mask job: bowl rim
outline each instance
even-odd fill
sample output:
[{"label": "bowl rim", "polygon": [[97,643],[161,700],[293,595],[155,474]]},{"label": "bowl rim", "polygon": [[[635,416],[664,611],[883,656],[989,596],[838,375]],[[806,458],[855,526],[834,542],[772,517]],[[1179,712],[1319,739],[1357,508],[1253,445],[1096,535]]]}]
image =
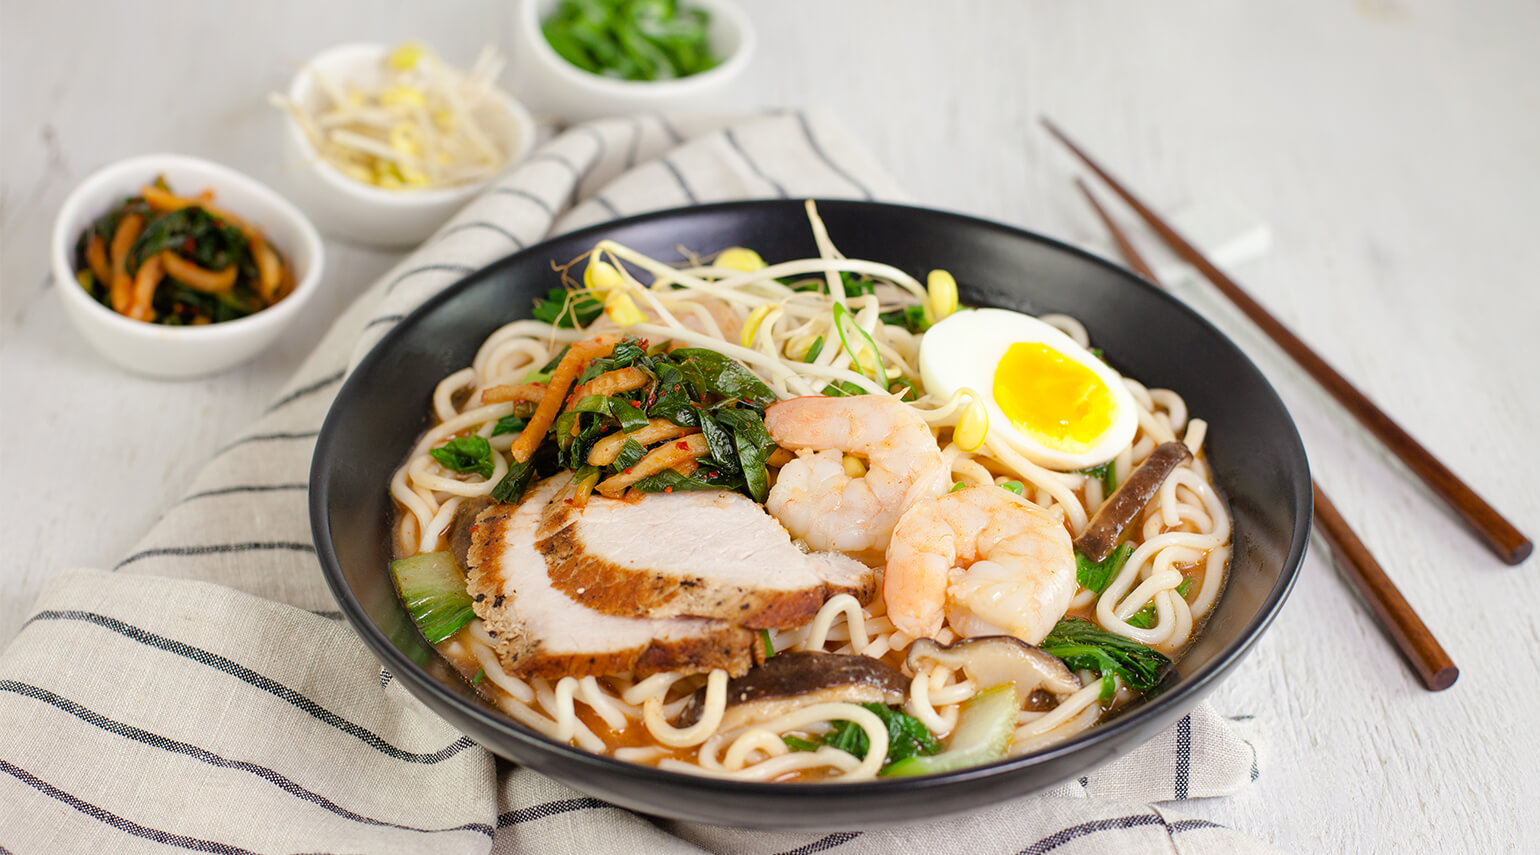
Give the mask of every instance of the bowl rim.
[{"label": "bowl rim", "polygon": [[[308,218],[277,191],[236,169],[195,156],[161,151],[118,160],[101,167],[79,183],[64,200],[56,214],[50,238],[50,253],[56,287],[74,304],[87,308],[85,317],[120,334],[148,342],[204,341],[225,338],[282,323],[299,310],[317,290],[324,269],[325,249],[320,234]],[[79,228],[70,224],[82,214],[88,195],[122,182],[126,193],[143,185],[147,176],[171,166],[209,173],[208,183],[217,191],[223,186],[233,186],[263,201],[272,213],[256,214],[245,211],[231,211],[246,219],[283,219],[295,228],[304,250],[313,261],[287,297],[246,317],[200,326],[170,326],[135,320],[119,314],[87,295],[77,282],[71,256]],[[298,248],[284,248],[288,261],[292,264]],[[271,232],[271,226],[263,226],[263,232]]]},{"label": "bowl rim", "polygon": [[[369,203],[391,208],[409,210],[463,202],[470,199],[531,153],[537,138],[535,119],[524,105],[495,81],[490,89],[495,104],[509,115],[519,129],[517,140],[518,148],[495,173],[473,182],[449,187],[395,191],[365,184],[343,173],[322,157],[287,108],[283,110],[284,128],[303,156],[304,165],[313,171],[325,184],[339,192]],[[374,42],[346,42],[331,46],[313,55],[296,70],[285,92],[289,101],[297,105],[313,86],[313,68],[330,62],[351,63],[379,59],[394,49],[391,45]]]},{"label": "bowl rim", "polygon": [[[345,619],[393,675],[486,728],[587,771],[680,784],[704,784],[743,796],[783,796],[793,798],[830,793],[855,797],[905,790],[938,790],[969,781],[1022,772],[1100,743],[1120,744],[1122,735],[1139,728],[1161,707],[1191,708],[1252,649],[1277,616],[1299,576],[1312,529],[1312,498],[1307,455],[1292,419],[1287,424],[1292,449],[1285,478],[1298,486],[1293,509],[1294,522],[1279,577],[1239,634],[1206,665],[1140,706],[1064,741],[1023,756],[933,775],[854,782],[782,783],[746,781],[691,775],[623,761],[556,741],[524,727],[510,717],[453,691],[404,654],[377,626],[347,584],[327,522],[328,486],[326,453],[337,440],[340,416],[334,402],[317,437],[309,480],[309,513],[318,562]],[[336,395],[339,401],[362,381],[357,381],[421,320],[492,270],[518,257],[546,252],[548,243],[601,237],[610,230],[648,220],[761,207],[802,208],[802,199],[732,201],[659,210],[608,221],[552,237],[487,264],[426,300],[399,322],[359,361]],[[949,220],[1047,246],[1115,273],[1133,286],[1146,289],[1234,348],[1236,356],[1257,375],[1265,394],[1286,414],[1288,410],[1272,385],[1240,347],[1192,307],[1130,271],[1081,248],[1029,230],[957,212],[912,205],[845,199],[814,199],[820,207],[903,210]],[[465,734],[467,730],[450,721],[452,727]]]},{"label": "bowl rim", "polygon": [[593,74],[575,66],[559,55],[544,37],[540,15],[541,3],[536,0],[520,0],[518,14],[529,48],[541,64],[552,69],[557,76],[574,85],[610,97],[646,99],[662,99],[685,95],[708,89],[738,74],[747,66],[757,47],[755,32],[749,17],[738,4],[721,0],[686,0],[686,5],[695,5],[729,21],[738,34],[738,43],[735,50],[714,67],[694,75],[662,81],[632,81]]}]

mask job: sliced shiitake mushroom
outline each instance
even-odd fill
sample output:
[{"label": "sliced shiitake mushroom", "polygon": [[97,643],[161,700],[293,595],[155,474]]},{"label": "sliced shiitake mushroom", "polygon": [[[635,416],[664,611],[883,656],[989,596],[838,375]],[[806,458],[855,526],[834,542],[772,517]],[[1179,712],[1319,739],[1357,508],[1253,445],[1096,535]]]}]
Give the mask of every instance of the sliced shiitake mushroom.
[{"label": "sliced shiitake mushroom", "polygon": [[1174,441],[1159,444],[1100,507],[1084,531],[1074,542],[1075,550],[1094,562],[1104,561],[1122,538],[1124,533],[1139,515],[1173,470],[1192,455],[1184,443]]},{"label": "sliced shiitake mushroom", "polygon": [[[899,704],[906,699],[909,682],[900,672],[880,660],[865,656],[806,652],[779,653],[742,676],[729,681],[727,689],[727,708],[720,728],[724,731],[768,720],[806,705],[828,702]],[[702,688],[681,713],[677,726],[690,726],[699,719],[706,694]]]}]

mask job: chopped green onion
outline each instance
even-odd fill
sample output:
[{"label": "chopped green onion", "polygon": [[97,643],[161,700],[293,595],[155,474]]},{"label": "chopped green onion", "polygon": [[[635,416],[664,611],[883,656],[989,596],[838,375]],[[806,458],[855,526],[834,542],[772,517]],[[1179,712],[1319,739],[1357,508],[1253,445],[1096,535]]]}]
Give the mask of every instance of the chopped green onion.
[{"label": "chopped green onion", "polygon": [[818,336],[809,348],[803,360],[805,364],[810,364],[814,362],[820,354],[824,344],[824,337]]},{"label": "chopped green onion", "polygon": [[647,449],[631,437],[627,437],[620,451],[611,466],[614,471],[622,472],[629,468],[642,459],[647,454]]},{"label": "chopped green onion", "polygon": [[932,324],[925,318],[925,306],[916,304],[882,313],[879,317],[885,324],[903,327],[913,334],[924,333]]},{"label": "chopped green onion", "polygon": [[621,429],[629,433],[639,431],[647,426],[648,420],[645,414],[634,404],[624,399],[617,397],[612,397],[609,403],[610,414],[617,418],[620,423]]},{"label": "chopped green onion", "polygon": [[783,735],[782,740],[790,750],[798,752],[811,752],[815,751],[819,748],[819,744],[797,737],[789,735]]},{"label": "chopped green onion", "polygon": [[534,471],[533,461],[522,462],[515,460],[511,460],[506,474],[491,491],[490,495],[493,501],[515,503],[520,500],[533,479]]},{"label": "chopped green onion", "polygon": [[555,327],[571,329],[585,327],[596,319],[603,311],[603,303],[589,294],[560,288],[553,288],[548,291],[545,298],[535,300],[532,314],[535,319],[548,323]]},{"label": "chopped green onion", "polygon": [[1002,488],[1019,496],[1024,495],[1024,486],[1021,481],[1009,480],[998,485]]},{"label": "chopped green onion", "polygon": [[868,393],[865,389],[849,381],[838,381],[830,384],[823,389],[821,394],[830,397],[860,396]]},{"label": "chopped green onion", "polygon": [[832,310],[836,329],[845,352],[849,355],[859,371],[864,374],[865,368],[857,357],[857,351],[851,347],[846,332],[846,320],[850,326],[865,342],[870,348],[874,363],[875,378],[883,389],[888,389],[890,380],[882,363],[881,354],[871,336],[855,322],[853,316],[843,303],[835,303]]},{"label": "chopped green onion", "polygon": [[561,0],[541,22],[541,32],[554,51],[567,62],[593,75],[636,81],[668,80],[686,77],[710,69],[717,64],[708,36],[710,16],[707,11],[666,0]]}]

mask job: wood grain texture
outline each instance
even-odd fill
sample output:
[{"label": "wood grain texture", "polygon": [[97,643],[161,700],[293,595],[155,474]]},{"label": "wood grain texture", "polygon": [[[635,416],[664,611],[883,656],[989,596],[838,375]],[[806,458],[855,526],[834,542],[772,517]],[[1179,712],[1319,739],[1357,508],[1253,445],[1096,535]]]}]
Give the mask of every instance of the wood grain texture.
[{"label": "wood grain texture", "polygon": [[1457,680],[1459,671],[1444,649],[1318,484],[1313,482],[1315,519],[1338,568],[1379,621],[1381,626],[1425,686],[1431,691],[1442,691],[1451,687]]},{"label": "wood grain texture", "polygon": [[[1163,212],[1222,199],[1241,204],[1272,225],[1274,250],[1236,273],[1256,298],[1526,531],[1540,530],[1540,466],[1532,450],[1540,413],[1536,223],[1540,223],[1540,88],[1532,84],[1540,7],[1528,0],[1494,0],[1479,9],[1449,0],[1114,3],[982,2],[942,6],[916,0],[749,3],[761,49],[738,93],[745,107],[818,103],[833,108],[918,201],[1101,246],[1103,230],[1070,184],[1079,167],[1034,122],[1039,113],[1056,117]],[[331,316],[396,257],[328,242],[328,280],[311,313],[263,357],[219,378],[172,384],[127,377],[101,361],[74,332],[47,286],[44,247],[54,212],[70,188],[98,165],[131,154],[167,149],[209,157],[282,185],[278,116],[263,101],[307,55],[339,41],[425,38],[462,63],[487,39],[507,43],[506,3],[453,0],[433,5],[367,2],[223,4],[162,0],[152,16],[125,4],[3,2],[0,15],[0,391],[0,512],[10,559],[0,565],[0,639],[17,630],[42,580],[57,566],[113,564],[189,482],[202,460],[238,433],[316,341]],[[1270,740],[1259,782],[1237,795],[1181,808],[1297,852],[1530,851],[1540,836],[1540,781],[1531,770],[1540,749],[1540,582],[1532,566],[1503,568],[1299,368],[1206,284],[1178,278],[1172,290],[1230,335],[1272,381],[1296,420],[1318,477],[1464,672],[1450,692],[1425,693],[1380,639],[1377,625],[1333,572],[1324,550],[1312,550],[1290,602],[1248,659],[1211,697],[1222,713],[1253,715]],[[125,64],[113,44],[175,44]],[[1127,219],[1142,248],[1157,243]]]}]

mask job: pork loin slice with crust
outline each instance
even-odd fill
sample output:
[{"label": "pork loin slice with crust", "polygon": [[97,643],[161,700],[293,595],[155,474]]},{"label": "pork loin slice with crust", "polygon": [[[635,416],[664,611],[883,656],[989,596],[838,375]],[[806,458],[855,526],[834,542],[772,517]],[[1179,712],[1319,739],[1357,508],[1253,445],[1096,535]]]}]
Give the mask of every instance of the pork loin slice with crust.
[{"label": "pork loin slice with crust", "polygon": [[876,592],[873,569],[838,553],[804,553],[795,546],[785,528],[754,501],[737,493],[710,491],[645,494],[625,500],[591,496],[582,508],[557,501],[548,507],[538,542],[553,586],[590,608],[610,615],[655,618],[681,616],[717,618],[754,629],[782,629],[806,624],[829,597],[847,592],[866,604]]},{"label": "pork loin slice with crust", "polygon": [[753,664],[755,633],[722,621],[694,618],[655,620],[612,616],[583,606],[552,586],[543,558],[535,546],[535,534],[546,505],[568,478],[560,475],[532,489],[522,505],[493,504],[478,516],[468,551],[468,591],[473,597],[475,610],[497,642],[496,655],[506,671],[528,679],[633,673],[639,676],[670,670],[688,674],[724,668],[733,676],[744,674]]}]

